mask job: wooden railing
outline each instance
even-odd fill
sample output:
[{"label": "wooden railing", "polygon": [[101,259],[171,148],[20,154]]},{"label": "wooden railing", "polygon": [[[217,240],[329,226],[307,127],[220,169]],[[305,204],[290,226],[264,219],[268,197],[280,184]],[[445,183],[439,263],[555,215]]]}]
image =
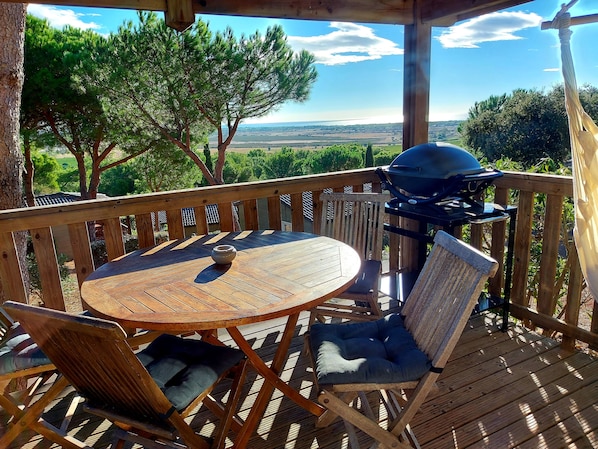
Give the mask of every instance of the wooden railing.
[{"label": "wooden railing", "polygon": [[[370,189],[380,192],[380,181],[371,168],[351,171],[160,193],[13,210],[0,212],[0,279],[5,298],[25,302],[28,298],[14,237],[21,231],[29,231],[38,265],[44,304],[48,307],[65,310],[65,303],[53,235],[53,228],[66,225],[73,253],[73,260],[79,286],[95,268],[89,236],[90,223],[102,222],[108,261],[125,254],[122,223],[124,217],[134,217],[139,247],[144,248],[155,244],[154,214],[160,210],[166,213],[168,238],[184,238],[182,210],[191,207],[195,214],[197,235],[209,232],[205,206],[218,205],[220,231],[232,231],[239,222],[244,229],[283,229],[281,194],[290,197],[289,220],[293,231],[312,231],[305,225],[313,219],[317,224],[321,215],[320,193],[326,189],[341,191],[349,185],[355,191]],[[596,319],[583,329],[580,325],[582,280],[576,253],[569,250],[569,265],[568,287],[564,296],[555,294],[560,287],[554,282],[559,253],[562,207],[564,200],[572,195],[571,178],[523,173],[506,173],[495,184],[495,203],[504,204],[515,201],[518,206],[518,215],[514,251],[513,279],[511,293],[511,316],[550,332],[558,332],[563,335],[563,345],[569,348],[579,341],[598,347]],[[497,222],[488,229],[481,225],[473,226],[467,237],[475,246],[486,247],[497,260],[504,262],[507,226],[506,222]],[[532,215],[534,200],[540,194],[546,194],[546,209],[543,216],[542,252],[537,280],[528,278],[532,237]],[[504,291],[505,276],[494,278],[489,287],[491,293],[500,294]],[[391,238],[390,260],[398,260],[399,249]],[[557,301],[565,301],[563,318],[558,318]],[[538,291],[537,298],[530,299],[529,291]],[[405,259],[410,256],[404,252],[400,255]]]},{"label": "wooden railing", "polygon": [[[562,346],[567,349],[573,349],[577,340],[587,343],[594,349],[598,348],[598,308],[596,302],[591,300],[582,305],[582,288],[584,283],[575,246],[568,231],[569,227],[563,227],[563,214],[565,202],[573,196],[573,187],[571,177],[513,172],[505,172],[504,176],[496,181],[495,202],[503,204],[509,201],[513,196],[517,197],[518,214],[514,253],[513,282],[511,292],[511,314],[527,323],[541,328],[548,333],[557,333],[562,335]],[[540,243],[541,251],[535,277],[530,276],[533,242]],[[533,207],[539,202],[544,205],[540,209]],[[540,227],[533,227],[534,223],[541,223]],[[563,287],[562,279],[567,279]],[[582,328],[581,321],[585,322]]]}]

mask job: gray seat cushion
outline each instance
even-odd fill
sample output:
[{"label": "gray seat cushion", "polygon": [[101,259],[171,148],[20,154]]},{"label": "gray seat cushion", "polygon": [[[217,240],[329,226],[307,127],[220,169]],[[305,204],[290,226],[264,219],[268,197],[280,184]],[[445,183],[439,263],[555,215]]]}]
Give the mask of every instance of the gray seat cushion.
[{"label": "gray seat cushion", "polygon": [[431,367],[431,363],[426,354],[419,350],[411,334],[405,328],[400,314],[392,314],[375,321],[338,324],[314,324],[310,330],[310,345],[316,363],[315,370],[319,384],[378,383],[392,383],[420,379]]},{"label": "gray seat cushion", "polygon": [[3,374],[13,373],[21,370],[49,364],[52,363],[39,348],[37,345],[19,324],[15,322],[1,340],[0,345],[0,375]]},{"label": "gray seat cushion", "polygon": [[224,346],[216,346],[196,339],[185,339],[172,335],[164,334],[155,339],[147,348],[139,352],[137,356],[169,400],[178,411],[182,411],[203,392],[214,384],[223,373],[237,364],[245,357],[242,351]]}]

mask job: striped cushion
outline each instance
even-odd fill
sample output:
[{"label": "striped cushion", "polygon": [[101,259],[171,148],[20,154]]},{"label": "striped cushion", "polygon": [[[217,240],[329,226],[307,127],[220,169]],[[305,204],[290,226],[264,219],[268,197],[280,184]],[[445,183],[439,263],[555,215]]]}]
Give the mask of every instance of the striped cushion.
[{"label": "striped cushion", "polygon": [[0,375],[19,371],[25,369],[52,363],[50,361],[31,338],[19,324],[15,322],[4,336],[0,344]]}]

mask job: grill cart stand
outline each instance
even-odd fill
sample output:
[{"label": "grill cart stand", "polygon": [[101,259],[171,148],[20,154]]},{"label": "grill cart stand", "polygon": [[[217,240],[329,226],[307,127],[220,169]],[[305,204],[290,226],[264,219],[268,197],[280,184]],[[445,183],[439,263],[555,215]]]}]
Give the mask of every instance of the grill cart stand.
[{"label": "grill cart stand", "polygon": [[[513,260],[513,251],[517,209],[514,205],[505,207],[491,203],[485,203],[477,207],[458,201],[449,201],[443,204],[427,205],[411,205],[407,203],[400,203],[395,200],[386,204],[385,212],[391,216],[407,218],[416,221],[418,225],[418,231],[412,231],[390,223],[385,224],[386,231],[415,239],[419,242],[418,249],[418,271],[414,273],[401,273],[401,282],[395,282],[391,292],[400,301],[405,299],[410,291],[412,286],[408,279],[415,279],[423,266],[427,253],[428,245],[433,243],[433,237],[437,229],[441,228],[452,235],[459,237],[461,226],[474,224],[491,223],[500,221],[509,220],[507,248],[504,270],[504,285],[502,297],[483,293],[475,308],[474,314],[493,308],[502,306],[502,331],[506,330],[508,323],[509,304],[510,296]],[[401,220],[390,220],[394,223]]]}]

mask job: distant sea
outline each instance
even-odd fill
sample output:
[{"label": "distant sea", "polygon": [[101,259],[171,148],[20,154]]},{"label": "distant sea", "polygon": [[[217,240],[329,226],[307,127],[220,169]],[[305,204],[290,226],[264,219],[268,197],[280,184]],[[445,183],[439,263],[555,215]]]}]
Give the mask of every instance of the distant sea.
[{"label": "distant sea", "polygon": [[390,121],[386,122],[382,121],[377,121],[370,119],[347,119],[345,120],[313,121],[282,122],[264,123],[241,123],[240,127],[252,128],[265,127],[270,128],[293,127],[309,127],[332,126],[345,126],[368,125],[375,125],[398,124],[401,122],[394,122]]}]

